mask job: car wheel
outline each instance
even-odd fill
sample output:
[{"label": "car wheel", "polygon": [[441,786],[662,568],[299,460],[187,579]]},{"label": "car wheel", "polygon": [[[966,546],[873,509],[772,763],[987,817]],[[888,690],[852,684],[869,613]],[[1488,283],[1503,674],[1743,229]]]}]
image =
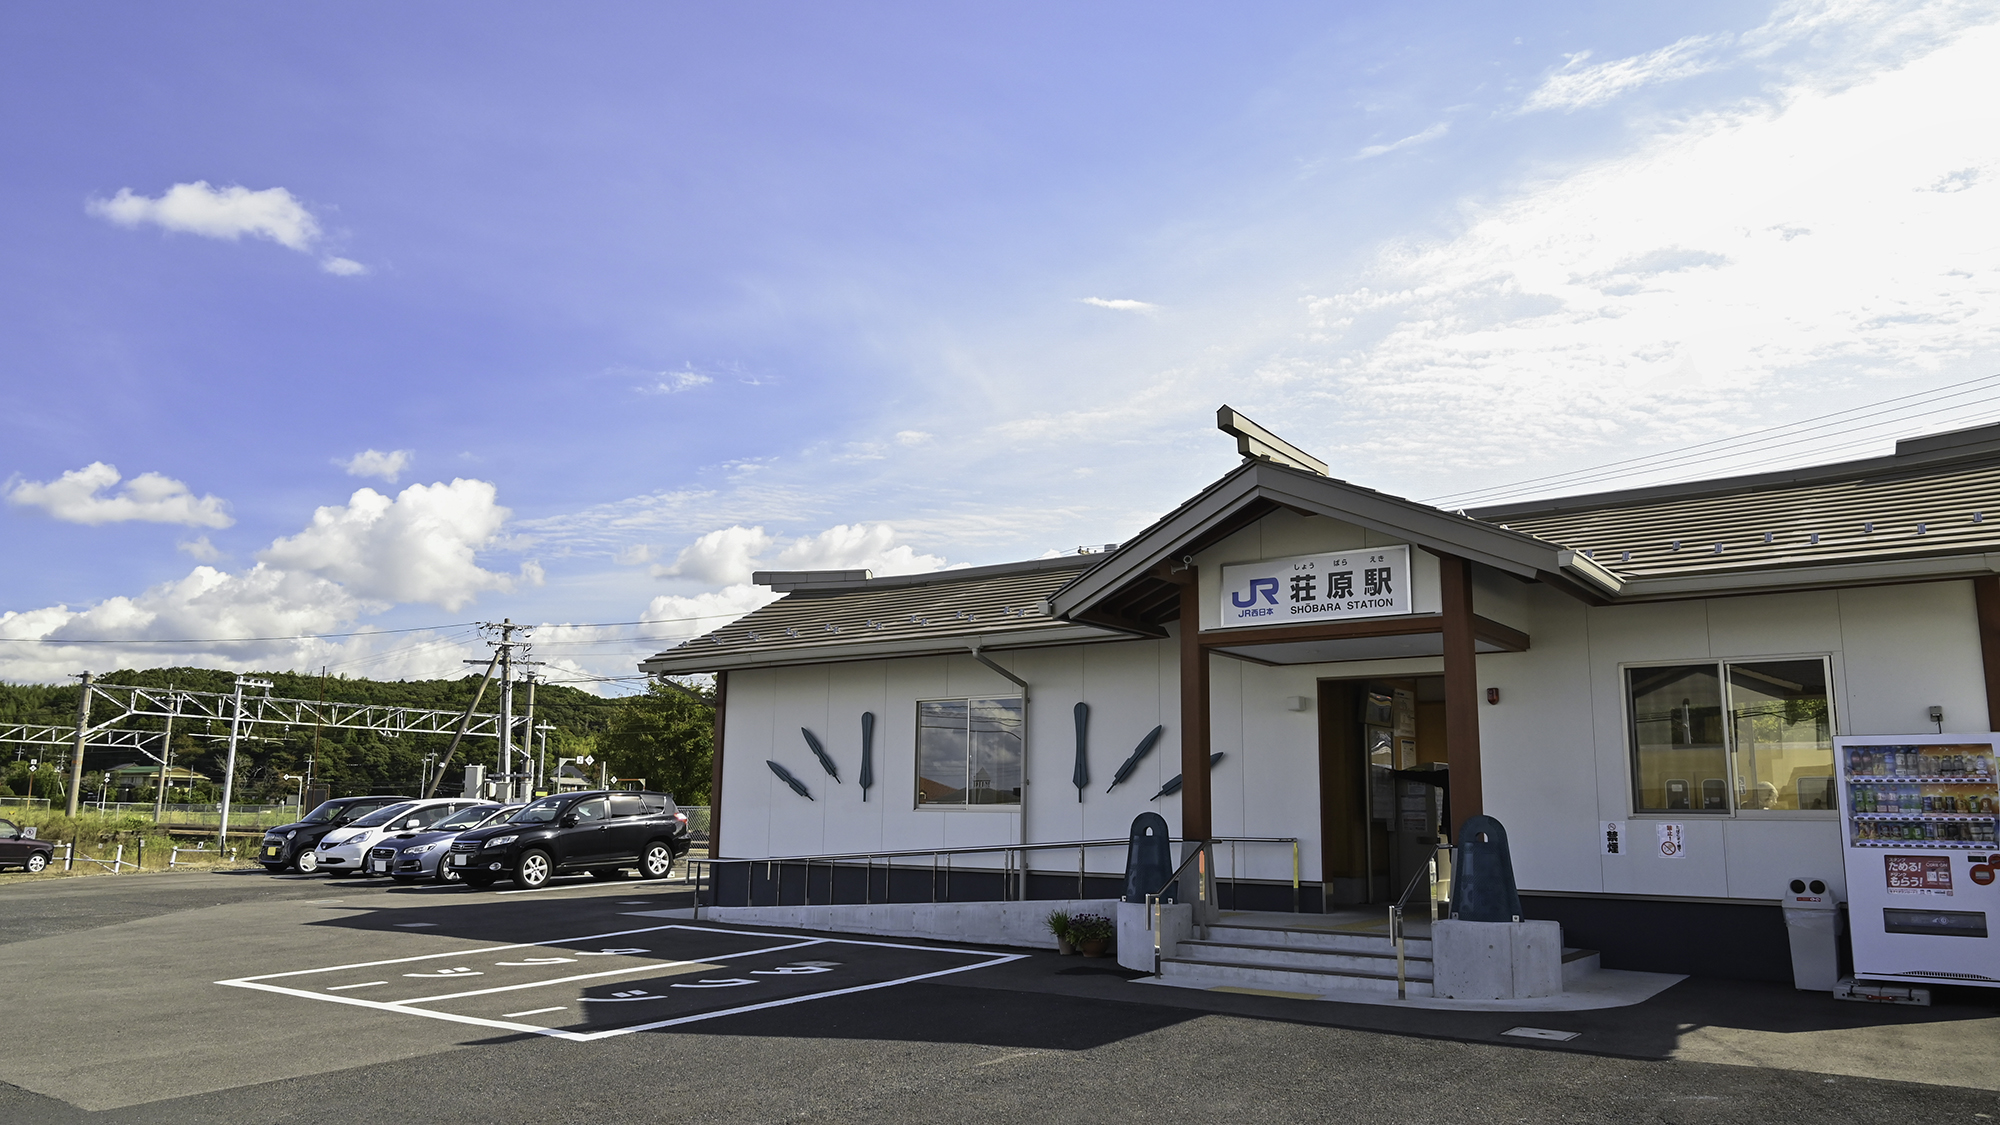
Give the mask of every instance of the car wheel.
[{"label": "car wheel", "polygon": [[312,849],[306,849],[299,852],[293,861],[293,865],[300,874],[314,874],[320,869],[316,854]]},{"label": "car wheel", "polygon": [[548,884],[553,873],[553,865],[549,854],[538,849],[529,849],[522,854],[516,864],[514,872],[514,882],[523,889],[538,889]]},{"label": "car wheel", "polygon": [[495,878],[489,874],[478,874],[468,873],[463,876],[464,883],[473,889],[484,889],[493,885]]},{"label": "car wheel", "polygon": [[674,855],[670,846],[666,841],[656,841],[649,843],[642,858],[642,874],[646,879],[660,879],[668,877],[672,871],[674,860]]},{"label": "car wheel", "polygon": [[438,868],[436,877],[437,881],[445,883],[461,882],[461,876],[458,870],[441,862]]},{"label": "car wheel", "polygon": [[36,852],[28,857],[25,864],[25,870],[30,874],[42,872],[48,865],[49,861],[46,855]]},{"label": "car wheel", "polygon": [[589,871],[592,878],[602,881],[612,881],[625,879],[626,871],[621,868],[596,868]]}]

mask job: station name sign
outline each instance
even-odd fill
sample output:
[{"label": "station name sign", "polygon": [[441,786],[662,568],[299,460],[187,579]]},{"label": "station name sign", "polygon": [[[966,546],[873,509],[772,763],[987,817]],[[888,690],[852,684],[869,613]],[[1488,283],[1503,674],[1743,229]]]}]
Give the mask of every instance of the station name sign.
[{"label": "station name sign", "polygon": [[1290,557],[1223,566],[1218,621],[1223,628],[1405,614],[1413,612],[1409,546],[1402,545]]}]

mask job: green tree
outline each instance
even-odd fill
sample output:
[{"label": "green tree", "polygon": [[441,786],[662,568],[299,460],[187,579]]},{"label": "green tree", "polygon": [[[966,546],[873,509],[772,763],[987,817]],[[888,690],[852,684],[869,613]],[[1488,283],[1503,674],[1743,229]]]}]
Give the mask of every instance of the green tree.
[{"label": "green tree", "polygon": [[709,802],[713,754],[714,702],[712,691],[654,681],[644,693],[621,700],[603,749],[612,773],[621,778],[644,778],[647,788],[672,793],[679,804],[704,805]]}]

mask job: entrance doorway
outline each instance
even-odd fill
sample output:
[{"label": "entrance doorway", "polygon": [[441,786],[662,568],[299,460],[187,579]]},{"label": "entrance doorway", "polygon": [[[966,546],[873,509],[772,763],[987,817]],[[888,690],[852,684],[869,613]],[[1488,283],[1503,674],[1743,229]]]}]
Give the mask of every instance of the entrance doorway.
[{"label": "entrance doorway", "polygon": [[1323,680],[1318,683],[1321,861],[1324,901],[1331,906],[1393,901],[1429,859],[1442,827],[1448,825],[1444,676],[1426,676]]}]

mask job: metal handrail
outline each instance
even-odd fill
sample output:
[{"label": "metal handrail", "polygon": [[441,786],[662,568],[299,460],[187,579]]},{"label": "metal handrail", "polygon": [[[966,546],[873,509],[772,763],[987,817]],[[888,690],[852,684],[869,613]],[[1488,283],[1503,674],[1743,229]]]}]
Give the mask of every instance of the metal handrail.
[{"label": "metal handrail", "polygon": [[[1092,848],[1129,845],[1129,838],[1108,839],[967,846],[953,848],[919,849],[731,859],[723,857],[687,857],[691,879],[696,883],[697,901],[710,882],[715,865],[726,863],[746,864],[746,902],[751,898],[750,865],[765,864],[767,872],[772,864],[805,864],[806,870],[805,905],[810,905],[811,867],[818,862],[834,866],[840,861],[866,861],[866,894],[872,902],[874,860],[885,861],[885,883],[893,877],[894,859],[930,857],[932,873],[932,900],[936,901],[940,856],[946,860],[944,872],[948,894],[951,856],[1002,854],[1003,899],[1009,886],[1018,887],[1022,901],[1027,899],[1027,852],[1075,849],[1079,851],[1079,896],[1083,882],[1083,851]],[[1295,912],[1299,909],[1300,881],[1299,854],[1300,840],[1295,837],[1216,837],[1204,842],[1200,855],[1215,843],[1290,844],[1292,851],[1292,886]],[[1206,867],[1203,885],[1204,902],[1213,906],[1213,862]],[[1018,867],[1013,860],[1016,852],[1022,853]],[[1169,843],[1188,841],[1169,838]],[[700,864],[698,877],[693,869]],[[829,880],[829,899],[833,895]]]},{"label": "metal handrail", "polygon": [[1206,927],[1214,904],[1210,893],[1213,870],[1210,850],[1213,842],[1204,840],[1186,857],[1161,886],[1160,891],[1146,894],[1145,903],[1154,943],[1153,976],[1160,976],[1163,945],[1161,922],[1161,907],[1167,888],[1175,886],[1182,875],[1191,864],[1197,866],[1196,887],[1196,901],[1193,905],[1196,924]]},{"label": "metal handrail", "polygon": [[1404,910],[1411,895],[1427,881],[1429,888],[1430,919],[1434,924],[1438,919],[1438,851],[1452,851],[1452,845],[1433,844],[1432,852],[1423,869],[1416,872],[1390,911],[1391,935],[1396,954],[1398,1000],[1406,999],[1406,937],[1404,929]]}]

